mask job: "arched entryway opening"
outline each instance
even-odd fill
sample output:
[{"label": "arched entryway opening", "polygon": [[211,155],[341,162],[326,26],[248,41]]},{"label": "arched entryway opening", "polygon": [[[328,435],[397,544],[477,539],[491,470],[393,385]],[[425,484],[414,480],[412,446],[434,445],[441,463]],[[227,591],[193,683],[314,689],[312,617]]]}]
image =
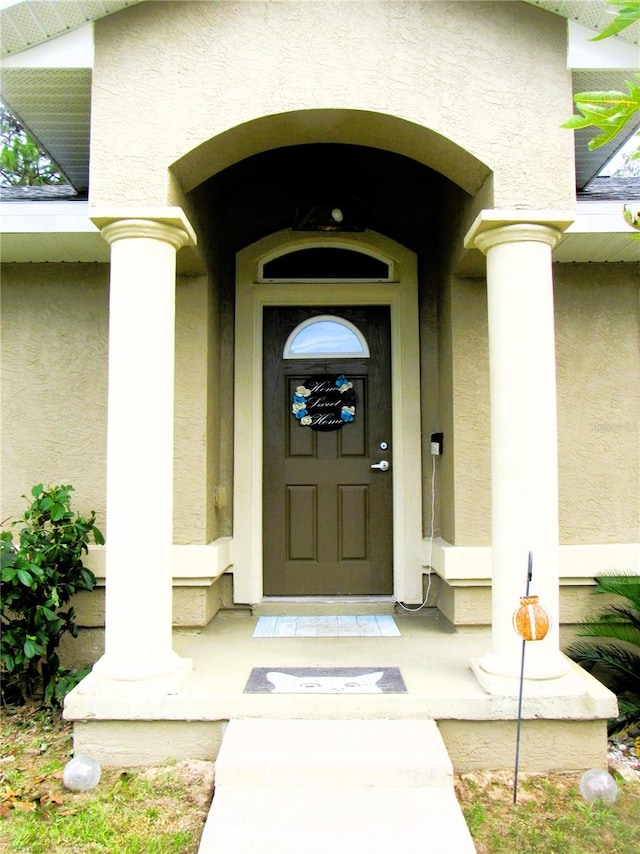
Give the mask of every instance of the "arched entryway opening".
[{"label": "arched entryway opening", "polygon": [[[242,507],[253,520],[262,518],[260,507],[251,504],[259,490],[245,494],[246,473],[239,475],[237,463],[247,461],[247,443],[239,454],[238,409],[234,418],[230,403],[237,391],[238,336],[248,323],[255,332],[254,307],[239,319],[236,271],[236,255],[265,239],[273,252],[304,237],[316,243],[327,235],[313,218],[339,208],[343,220],[329,235],[335,240],[348,239],[365,251],[379,250],[382,242],[389,257],[411,257],[414,303],[409,312],[415,324],[412,362],[417,450],[413,468],[419,479],[412,496],[426,495],[416,506],[418,517],[412,536],[412,569],[402,583],[394,583],[393,594],[407,602],[420,602],[422,595],[419,554],[421,530],[427,531],[432,518],[432,503],[453,502],[452,464],[446,461],[433,488],[431,466],[424,473],[415,463],[433,431],[441,430],[447,407],[440,398],[441,374],[447,372],[447,352],[439,352],[440,326],[439,305],[446,301],[447,282],[465,229],[479,204],[472,194],[487,183],[488,170],[471,155],[425,129],[391,117],[357,112],[313,111],[308,114],[268,117],[232,130],[203,145],[174,165],[174,172],[186,190],[187,210],[197,229],[200,248],[207,263],[212,350],[208,396],[208,483],[207,540],[234,537],[234,567],[241,562],[249,525],[237,527]],[[234,601],[255,602],[263,591],[253,569],[250,582],[234,569]],[[350,304],[327,289],[309,289],[296,292],[299,304],[323,306]],[[360,283],[358,297],[353,283],[347,285],[351,305],[375,304],[383,290]],[[390,307],[398,287],[388,284],[385,304]],[[398,354],[409,340],[395,337]],[[252,448],[261,442],[262,430],[251,438]],[[431,160],[450,176],[425,164]],[[255,283],[258,266],[247,274]],[[292,306],[289,296],[273,297]],[[394,530],[395,543],[403,538]]]}]

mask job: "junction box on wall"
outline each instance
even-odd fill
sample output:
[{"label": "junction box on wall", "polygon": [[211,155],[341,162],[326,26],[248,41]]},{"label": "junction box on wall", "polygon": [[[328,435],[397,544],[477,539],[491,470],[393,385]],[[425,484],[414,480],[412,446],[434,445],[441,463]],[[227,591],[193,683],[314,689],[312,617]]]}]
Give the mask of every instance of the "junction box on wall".
[{"label": "junction box on wall", "polygon": [[433,456],[442,455],[443,451],[443,432],[431,433],[431,453]]}]

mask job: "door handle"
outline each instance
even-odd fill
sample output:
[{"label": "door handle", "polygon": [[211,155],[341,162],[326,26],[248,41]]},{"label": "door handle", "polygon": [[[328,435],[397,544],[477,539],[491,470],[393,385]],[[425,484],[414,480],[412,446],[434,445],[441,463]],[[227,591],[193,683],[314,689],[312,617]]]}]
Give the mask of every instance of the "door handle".
[{"label": "door handle", "polygon": [[382,471],[388,471],[390,467],[390,463],[386,460],[383,460],[378,463],[370,466],[371,469],[376,469]]}]

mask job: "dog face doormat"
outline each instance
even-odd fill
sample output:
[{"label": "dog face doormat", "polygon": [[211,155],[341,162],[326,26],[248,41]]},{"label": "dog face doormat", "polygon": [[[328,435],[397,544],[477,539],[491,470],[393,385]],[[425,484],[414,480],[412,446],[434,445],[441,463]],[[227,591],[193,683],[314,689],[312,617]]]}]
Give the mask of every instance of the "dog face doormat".
[{"label": "dog face doormat", "polygon": [[252,670],[243,693],[329,694],[359,694],[408,693],[400,671],[397,667],[369,667],[307,668],[257,667]]}]

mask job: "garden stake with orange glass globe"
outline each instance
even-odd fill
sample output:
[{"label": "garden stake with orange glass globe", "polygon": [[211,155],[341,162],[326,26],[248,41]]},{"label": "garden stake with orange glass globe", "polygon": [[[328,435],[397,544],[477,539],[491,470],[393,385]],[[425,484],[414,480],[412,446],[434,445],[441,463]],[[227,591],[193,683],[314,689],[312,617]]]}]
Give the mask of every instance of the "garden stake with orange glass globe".
[{"label": "garden stake with orange glass globe", "polygon": [[526,590],[525,596],[520,599],[520,606],[513,614],[513,625],[516,632],[522,639],[522,646],[519,693],[517,724],[513,803],[516,804],[517,796],[520,738],[521,729],[524,673],[525,651],[527,641],[535,641],[542,640],[548,632],[550,627],[550,616],[544,607],[539,604],[537,595],[532,597],[529,593],[533,569],[533,556],[530,550],[528,557],[528,564]]}]

